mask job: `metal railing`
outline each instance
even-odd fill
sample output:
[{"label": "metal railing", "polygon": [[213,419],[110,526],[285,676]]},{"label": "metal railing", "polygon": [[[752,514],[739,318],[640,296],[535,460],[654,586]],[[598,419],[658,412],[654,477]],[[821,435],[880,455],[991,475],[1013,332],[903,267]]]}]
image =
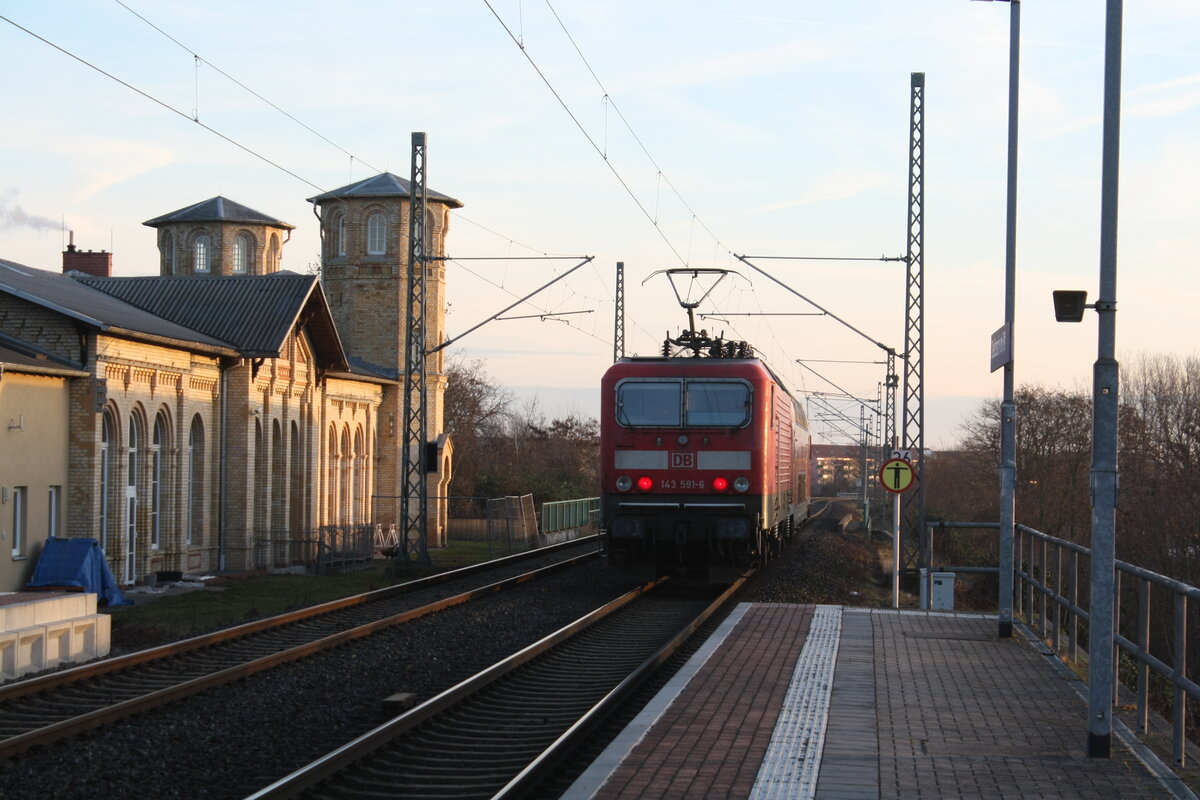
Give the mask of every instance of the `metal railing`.
[{"label": "metal railing", "polygon": [[[1172,686],[1172,761],[1180,766],[1186,766],[1187,697],[1200,702],[1200,685],[1188,677],[1188,601],[1200,602],[1200,589],[1118,559],[1115,563],[1114,634],[1114,662],[1118,663],[1122,652],[1135,661],[1136,669],[1137,725],[1144,734],[1149,728],[1151,670]],[[1019,584],[1017,593],[1032,623],[1036,595],[1037,601],[1037,632],[1057,652],[1061,651],[1060,631],[1066,622],[1069,658],[1077,657],[1079,622],[1089,622],[1089,612],[1080,605],[1079,590],[1088,580],[1081,557],[1090,558],[1090,549],[1022,525],[1017,525],[1016,560]],[[1173,608],[1172,633],[1168,649],[1173,655],[1151,653],[1151,589],[1168,592]],[[1137,589],[1133,618],[1136,622],[1136,641],[1121,633],[1122,583],[1132,581]],[[1119,686],[1119,670],[1114,670],[1113,698],[1115,703]]]},{"label": "metal railing", "polygon": [[[1200,589],[1121,560],[1116,560],[1114,591],[1114,664],[1124,654],[1133,665],[1136,723],[1142,734],[1150,731],[1150,684],[1156,678],[1171,686],[1172,761],[1183,768],[1187,762],[1187,698],[1200,702],[1200,685],[1188,676],[1188,602],[1200,602]],[[1090,615],[1081,596],[1081,587],[1090,587],[1090,548],[1053,536],[1024,525],[1017,525],[1014,546],[1014,614],[1022,618],[1047,646],[1070,662],[1081,658],[1080,626],[1089,624]],[[1170,639],[1159,641],[1158,653],[1152,652],[1151,619],[1151,595],[1165,593],[1173,609]],[[933,529],[999,529],[998,523],[965,523],[943,522],[929,528],[931,554]],[[955,572],[999,572],[995,567],[949,566],[940,568]],[[1112,701],[1117,704],[1121,670],[1114,670]],[[1133,600],[1133,614],[1121,615],[1122,599]],[[1122,634],[1122,622],[1137,628],[1133,639]]]},{"label": "metal railing", "polygon": [[585,527],[594,521],[599,508],[599,497],[591,497],[571,500],[548,502],[542,504],[541,518],[541,533],[546,534],[567,530]]}]

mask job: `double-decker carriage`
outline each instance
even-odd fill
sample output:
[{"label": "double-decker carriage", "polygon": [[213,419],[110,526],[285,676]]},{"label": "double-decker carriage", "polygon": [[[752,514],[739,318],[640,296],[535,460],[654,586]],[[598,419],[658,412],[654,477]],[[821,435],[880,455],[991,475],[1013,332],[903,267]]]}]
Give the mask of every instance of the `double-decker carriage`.
[{"label": "double-decker carriage", "polygon": [[686,332],[680,340],[669,340],[663,351],[670,352],[670,344],[682,344],[685,356],[622,358],[607,370],[602,381],[601,422],[601,523],[610,562],[643,577],[673,574],[695,583],[728,583],[753,566],[765,563],[808,513],[810,437],[804,413],[777,377],[744,343],[729,343]]}]

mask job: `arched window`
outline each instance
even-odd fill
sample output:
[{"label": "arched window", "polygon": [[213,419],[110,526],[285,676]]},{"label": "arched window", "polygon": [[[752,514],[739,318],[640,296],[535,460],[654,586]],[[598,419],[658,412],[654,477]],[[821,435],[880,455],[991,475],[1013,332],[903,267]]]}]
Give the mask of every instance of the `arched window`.
[{"label": "arched window", "polygon": [[161,250],[163,269],[163,273],[171,275],[176,274],[176,251],[174,238],[169,231],[164,231],[162,235],[161,244]]},{"label": "arched window", "polygon": [[271,234],[267,256],[267,268],[265,271],[271,272],[278,271],[280,267],[281,257],[281,246],[277,234]]},{"label": "arched window", "polygon": [[327,458],[327,506],[324,521],[325,525],[333,525],[337,523],[339,515],[338,502],[340,495],[339,480],[340,476],[339,463],[338,438],[336,428],[331,426],[328,433]]},{"label": "arched window", "polygon": [[350,447],[349,429],[344,427],[340,442],[340,475],[339,522],[343,525],[349,525],[354,521],[351,517],[353,500],[352,459]]},{"label": "arched window", "polygon": [[272,424],[272,449],[271,524],[273,536],[279,535],[285,528],[286,520],[287,499],[285,493],[286,465],[286,455],[283,443],[283,434],[279,420],[274,420]]},{"label": "arched window", "polygon": [[306,471],[305,467],[306,455],[305,449],[301,447],[301,439],[297,422],[293,419],[291,423],[290,436],[291,468],[289,494],[289,515],[290,526],[294,536],[304,530],[306,516],[305,512],[304,497]]},{"label": "arched window", "polygon": [[186,544],[191,545],[201,545],[203,538],[205,486],[205,438],[203,422],[200,416],[196,414],[191,424],[189,437],[188,458],[189,469],[188,478],[188,514]]},{"label": "arched window", "polygon": [[375,213],[368,218],[367,229],[367,252],[371,255],[381,255],[386,254],[387,222],[385,216],[381,213]]},{"label": "arched window", "polygon": [[126,501],[124,565],[124,583],[133,583],[137,576],[137,527],[139,507],[138,484],[141,441],[142,437],[140,421],[136,413],[132,413],[129,418],[127,450]]},{"label": "arched window", "polygon": [[151,539],[150,543],[151,549],[158,550],[161,544],[161,530],[164,518],[163,509],[163,485],[166,478],[167,462],[164,457],[164,450],[167,446],[168,438],[168,429],[165,417],[161,412],[155,419],[151,449],[152,462],[150,496]]},{"label": "arched window", "polygon": [[354,443],[354,501],[353,518],[355,523],[363,523],[368,522],[366,501],[367,497],[367,491],[363,431],[359,428],[355,430]]},{"label": "arched window", "polygon": [[252,261],[252,244],[250,238],[247,234],[242,233],[236,236],[234,244],[233,261],[232,270],[234,274],[247,274]]},{"label": "arched window", "polygon": [[347,254],[346,247],[346,226],[345,215],[340,210],[333,213],[330,222],[329,243],[329,255],[331,258],[342,257]]},{"label": "arched window", "polygon": [[256,417],[254,431],[254,448],[253,463],[254,485],[253,493],[254,501],[253,516],[255,533],[261,536],[265,530],[265,511],[266,505],[263,501],[266,487],[266,470],[264,432],[261,419]]},{"label": "arched window", "polygon": [[109,521],[110,509],[109,500],[112,493],[110,459],[110,443],[115,440],[115,423],[109,410],[105,410],[102,416],[101,446],[100,451],[100,481],[99,542],[101,549],[107,552],[108,546]]},{"label": "arched window", "polygon": [[424,235],[424,251],[426,256],[441,255],[435,251],[433,244],[436,240],[435,231],[435,216],[432,209],[427,209]]},{"label": "arched window", "polygon": [[207,273],[211,271],[211,253],[210,240],[208,234],[200,234],[195,237],[194,244],[194,260],[193,271],[196,273]]}]

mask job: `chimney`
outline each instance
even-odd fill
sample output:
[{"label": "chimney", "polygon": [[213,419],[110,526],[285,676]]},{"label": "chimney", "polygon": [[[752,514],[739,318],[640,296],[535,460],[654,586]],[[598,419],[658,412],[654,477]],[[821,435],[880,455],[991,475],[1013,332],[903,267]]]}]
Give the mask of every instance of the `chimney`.
[{"label": "chimney", "polygon": [[112,277],[112,254],[106,251],[78,251],[74,243],[74,234],[71,230],[69,237],[69,243],[62,255],[62,267],[64,274],[75,270],[96,277]]}]

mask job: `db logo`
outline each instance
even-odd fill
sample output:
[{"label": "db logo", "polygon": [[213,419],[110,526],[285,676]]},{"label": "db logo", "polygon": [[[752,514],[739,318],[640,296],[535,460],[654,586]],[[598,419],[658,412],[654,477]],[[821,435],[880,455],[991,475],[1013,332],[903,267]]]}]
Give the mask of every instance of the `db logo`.
[{"label": "db logo", "polygon": [[677,469],[692,469],[696,467],[696,460],[695,453],[689,452],[672,452],[670,455],[670,468]]}]

